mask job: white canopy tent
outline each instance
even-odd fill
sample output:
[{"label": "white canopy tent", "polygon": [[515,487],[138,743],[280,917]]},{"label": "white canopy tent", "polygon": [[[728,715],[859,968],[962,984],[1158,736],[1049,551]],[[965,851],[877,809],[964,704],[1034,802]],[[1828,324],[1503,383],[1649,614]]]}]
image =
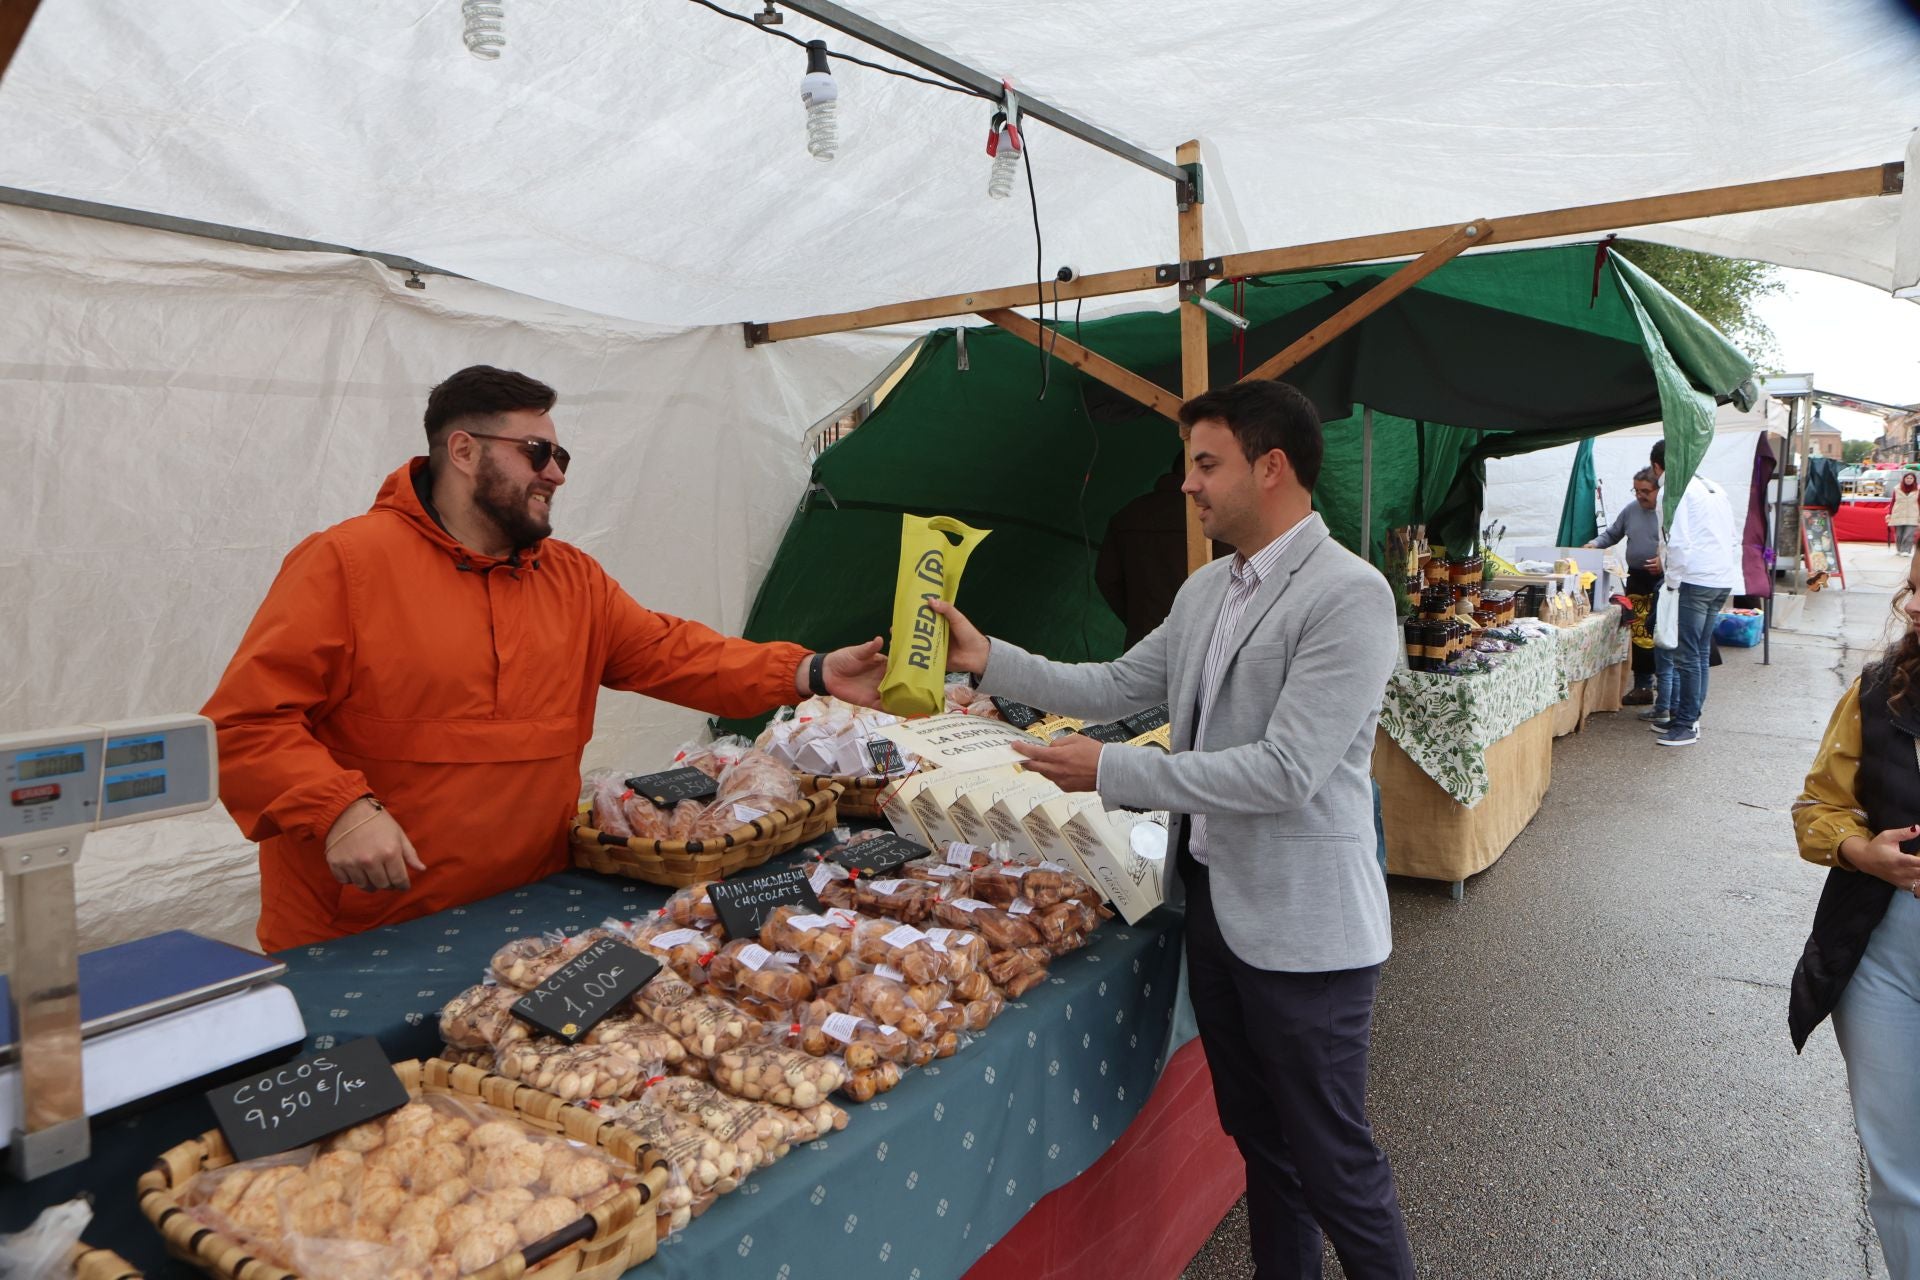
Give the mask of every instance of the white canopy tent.
[{"label": "white canopy tent", "polygon": [[[109,0],[43,0],[0,85],[0,186],[403,255],[472,279],[429,276],[423,291],[366,259],[254,249],[59,214],[0,208],[0,503],[12,518],[0,568],[7,608],[0,725],[13,729],[198,707],[285,551],[311,530],[365,509],[381,476],[414,450],[424,390],[451,369],[481,361],[524,368],[561,388],[560,427],[579,458],[556,520],[647,604],[735,627],[806,478],[803,434],[874,377],[905,337],[846,333],[746,349],[737,325],[1031,280],[1036,258],[1026,195],[987,200],[986,102],[840,64],[843,155],[821,166],[803,148],[799,49],[681,0],[505,0],[507,49],[492,63],[464,51],[459,0],[250,0],[133,10]],[[1206,250],[1219,253],[1880,164],[1904,157],[1920,114],[1920,31],[1893,0],[1792,0],[1761,6],[1512,1],[1448,10],[1371,1],[1070,0],[864,0],[866,14],[1161,155],[1198,137],[1206,170]],[[184,921],[244,936],[250,921],[250,848],[218,813],[99,836],[79,868],[88,945]],[[1028,129],[1047,273],[1131,268],[1178,257],[1171,183],[1037,124]],[[1636,230],[1639,236],[1828,271],[1891,289],[1920,280],[1920,195],[1861,199]],[[589,761],[646,760],[691,732],[696,716],[610,695]],[[781,29],[891,62],[792,13]]]}]

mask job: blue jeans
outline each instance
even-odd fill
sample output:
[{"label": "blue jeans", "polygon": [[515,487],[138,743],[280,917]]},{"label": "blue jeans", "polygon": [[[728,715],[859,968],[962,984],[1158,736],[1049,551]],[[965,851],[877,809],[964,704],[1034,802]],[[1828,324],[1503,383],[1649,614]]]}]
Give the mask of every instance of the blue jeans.
[{"label": "blue jeans", "polygon": [[1720,611],[1730,597],[1730,591],[1682,584],[1679,594],[1679,625],[1678,644],[1672,655],[1670,671],[1676,688],[1669,704],[1674,729],[1688,729],[1698,724],[1707,693],[1712,634]]},{"label": "blue jeans", "polygon": [[1835,1012],[1836,1036],[1845,1060],[1857,1127],[1870,1169],[1869,1207],[1892,1280],[1916,1280],[1920,1275],[1920,1127],[1914,1123],[1920,1109],[1920,957],[1920,903],[1911,892],[1896,892]]}]

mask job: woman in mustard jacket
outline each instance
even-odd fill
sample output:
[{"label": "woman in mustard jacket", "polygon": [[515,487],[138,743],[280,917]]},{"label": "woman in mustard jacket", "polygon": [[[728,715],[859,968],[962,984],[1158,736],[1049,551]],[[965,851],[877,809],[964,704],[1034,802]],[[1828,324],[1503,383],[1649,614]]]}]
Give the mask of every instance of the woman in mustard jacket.
[{"label": "woman in mustard jacket", "polygon": [[1797,1050],[1829,1013],[1846,1064],[1856,1123],[1871,1175],[1869,1206],[1893,1280],[1920,1280],[1920,858],[1911,852],[1920,846],[1920,556],[1894,602],[1905,631],[1885,655],[1866,669],[1837,705],[1793,814],[1801,857],[1830,868],[1807,944],[1791,983],[1790,1028]]}]

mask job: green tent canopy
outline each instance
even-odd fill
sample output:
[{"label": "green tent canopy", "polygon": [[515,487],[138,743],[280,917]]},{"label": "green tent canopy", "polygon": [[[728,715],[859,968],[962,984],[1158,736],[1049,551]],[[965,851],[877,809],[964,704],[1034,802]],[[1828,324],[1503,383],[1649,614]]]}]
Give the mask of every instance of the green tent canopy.
[{"label": "green tent canopy", "polygon": [[1591,438],[1581,441],[1570,474],[1562,508],[1555,545],[1563,547],[1578,547],[1593,539],[1597,534],[1596,476],[1592,442]]},{"label": "green tent canopy", "polygon": [[[1590,244],[1476,254],[1456,259],[1292,371],[1288,379],[1314,399],[1326,426],[1327,454],[1314,499],[1340,542],[1377,560],[1384,528],[1424,522],[1434,542],[1464,546],[1474,542],[1487,459],[1544,448],[1656,419],[1665,423],[1672,496],[1682,488],[1710,444],[1715,401],[1751,404],[1750,365],[1724,337],[1622,257]],[[1108,659],[1121,649],[1122,627],[1094,587],[1094,561],[1109,518],[1166,473],[1180,446],[1176,425],[1008,333],[987,327],[930,333],[905,376],[862,425],[817,458],[810,487],[760,588],[745,634],[828,648],[884,634],[889,623],[902,512],[950,515],[994,532],[971,554],[958,604],[989,632],[1060,660]],[[1231,326],[1209,319],[1211,386],[1226,386],[1393,272],[1395,263],[1282,274],[1244,282],[1243,307],[1252,324],[1239,343]],[[1178,316],[1156,310],[1058,326],[1064,335],[1171,390],[1181,385]],[[1360,531],[1362,407],[1374,411],[1371,528]],[[1211,296],[1229,304],[1235,287],[1222,284]]]}]

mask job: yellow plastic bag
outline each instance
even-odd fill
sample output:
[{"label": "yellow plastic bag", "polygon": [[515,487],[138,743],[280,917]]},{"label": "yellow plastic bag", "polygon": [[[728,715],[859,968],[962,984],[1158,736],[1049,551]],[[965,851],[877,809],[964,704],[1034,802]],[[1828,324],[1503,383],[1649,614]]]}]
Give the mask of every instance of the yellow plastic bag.
[{"label": "yellow plastic bag", "polygon": [[927,517],[904,514],[887,669],[880,691],[884,709],[902,717],[933,714],[943,710],[948,637],[948,622],[928,606],[932,599],[954,600],[967,559],[974,547],[992,531],[973,528],[950,516]]}]

